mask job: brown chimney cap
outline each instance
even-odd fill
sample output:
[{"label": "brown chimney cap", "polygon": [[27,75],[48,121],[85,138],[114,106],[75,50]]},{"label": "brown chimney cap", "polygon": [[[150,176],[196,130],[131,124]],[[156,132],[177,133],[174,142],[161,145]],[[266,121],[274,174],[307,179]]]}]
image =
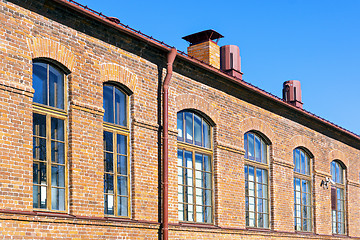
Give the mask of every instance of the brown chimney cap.
[{"label": "brown chimney cap", "polygon": [[210,29],[211,30],[207,30],[196,33],[181,38],[187,41],[192,45],[210,40],[213,40],[222,38],[225,36],[223,36],[214,30]]}]

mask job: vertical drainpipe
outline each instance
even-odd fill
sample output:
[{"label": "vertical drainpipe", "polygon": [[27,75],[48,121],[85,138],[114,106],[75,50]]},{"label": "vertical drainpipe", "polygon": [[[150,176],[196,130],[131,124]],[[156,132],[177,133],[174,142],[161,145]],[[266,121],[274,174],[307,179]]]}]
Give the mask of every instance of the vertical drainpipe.
[{"label": "vertical drainpipe", "polygon": [[167,56],[167,71],[163,85],[163,175],[162,184],[163,192],[162,190],[163,198],[163,207],[162,228],[163,240],[168,240],[168,91],[172,75],[173,65],[177,52],[176,48],[172,48]]}]

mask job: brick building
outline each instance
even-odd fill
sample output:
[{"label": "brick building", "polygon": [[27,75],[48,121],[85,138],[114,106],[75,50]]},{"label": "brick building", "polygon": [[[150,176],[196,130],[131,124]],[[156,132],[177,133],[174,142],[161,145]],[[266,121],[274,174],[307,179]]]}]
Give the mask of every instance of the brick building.
[{"label": "brick building", "polygon": [[333,239],[360,238],[359,173],[360,137],[302,109],[300,84],[296,81],[284,82],[284,98],[280,99],[241,80],[240,55],[236,46],[219,47],[215,41],[223,36],[211,30],[187,36],[185,40],[190,42],[188,53],[194,57],[175,51],[165,44],[120,24],[116,18],[110,18],[68,0],[0,0],[0,232],[3,239],[155,239],[162,237],[172,239]]}]

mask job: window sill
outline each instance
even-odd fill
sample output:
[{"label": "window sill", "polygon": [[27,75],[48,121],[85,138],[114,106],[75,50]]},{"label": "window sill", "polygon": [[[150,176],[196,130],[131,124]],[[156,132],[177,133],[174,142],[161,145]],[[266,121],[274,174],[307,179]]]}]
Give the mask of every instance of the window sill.
[{"label": "window sill", "polygon": [[194,227],[203,228],[210,228],[215,229],[220,228],[213,223],[206,223],[190,222],[179,222],[179,224],[177,225],[182,226]]},{"label": "window sill", "polygon": [[265,232],[269,232],[272,230],[269,228],[264,228],[250,227],[246,227],[246,230],[253,231]]},{"label": "window sill", "polygon": [[36,209],[32,211],[36,214],[35,215],[43,216],[58,217],[75,218],[75,216],[74,216],[62,211],[43,210],[39,210]]},{"label": "window sill", "polygon": [[315,235],[315,233],[314,232],[300,231],[295,231],[296,234],[309,235]]},{"label": "window sill", "polygon": [[337,237],[344,238],[348,238],[349,236],[345,234],[332,234],[332,236]]}]

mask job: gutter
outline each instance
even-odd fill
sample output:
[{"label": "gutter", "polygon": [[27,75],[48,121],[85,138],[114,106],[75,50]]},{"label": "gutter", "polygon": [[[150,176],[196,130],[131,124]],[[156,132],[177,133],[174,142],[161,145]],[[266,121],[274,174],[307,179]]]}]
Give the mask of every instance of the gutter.
[{"label": "gutter", "polygon": [[162,201],[163,207],[163,214],[161,227],[162,229],[163,240],[168,240],[168,91],[172,75],[173,69],[173,63],[177,54],[176,48],[172,48],[167,56],[167,71],[163,85],[163,174],[162,185],[163,203]]}]

